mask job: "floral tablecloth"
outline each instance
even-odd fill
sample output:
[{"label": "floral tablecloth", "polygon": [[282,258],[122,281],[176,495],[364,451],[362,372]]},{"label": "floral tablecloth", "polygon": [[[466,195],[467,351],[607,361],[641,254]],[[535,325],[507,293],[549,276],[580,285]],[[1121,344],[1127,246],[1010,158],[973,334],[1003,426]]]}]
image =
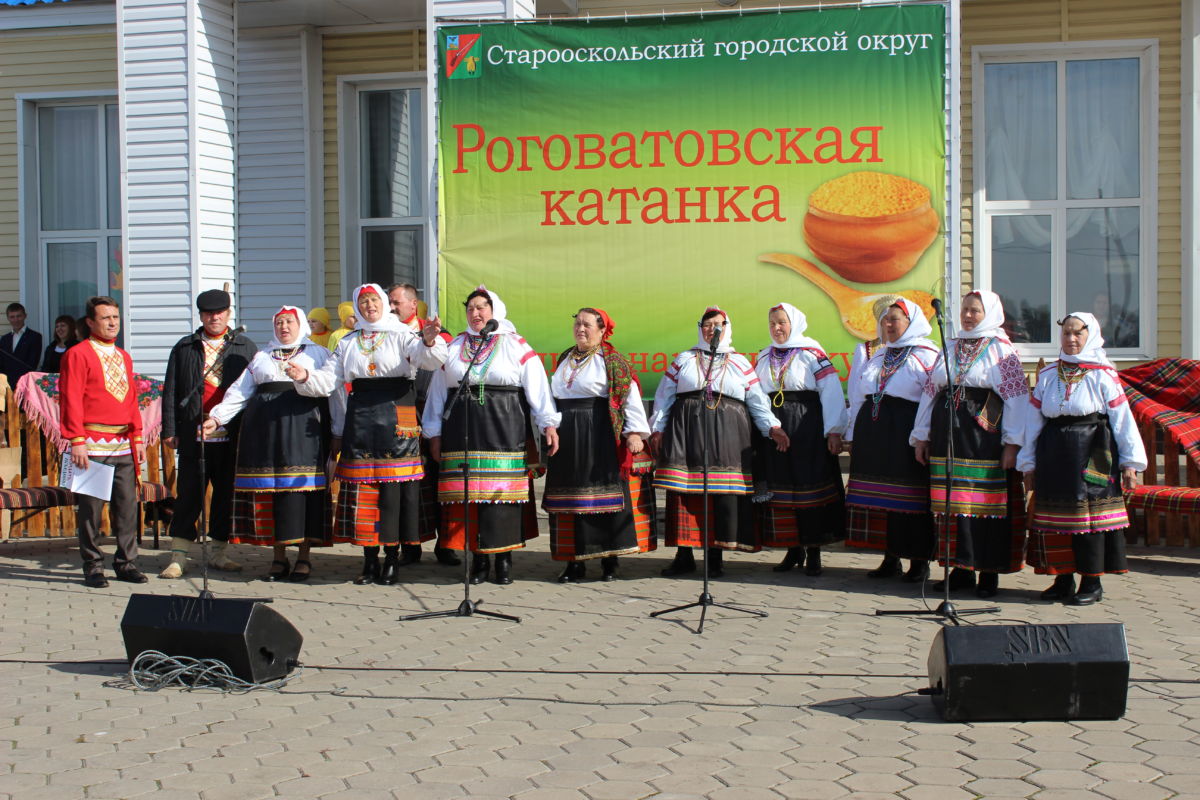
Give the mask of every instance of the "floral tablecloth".
[{"label": "floral tablecloth", "polygon": [[[59,373],[30,372],[20,378],[14,395],[21,409],[38,427],[52,444],[61,452],[68,448],[68,443],[60,434]],[[162,424],[162,397],[163,383],[156,379],[136,372],[134,376],[138,405],[142,417],[143,439],[148,445],[156,442],[160,433]]]}]

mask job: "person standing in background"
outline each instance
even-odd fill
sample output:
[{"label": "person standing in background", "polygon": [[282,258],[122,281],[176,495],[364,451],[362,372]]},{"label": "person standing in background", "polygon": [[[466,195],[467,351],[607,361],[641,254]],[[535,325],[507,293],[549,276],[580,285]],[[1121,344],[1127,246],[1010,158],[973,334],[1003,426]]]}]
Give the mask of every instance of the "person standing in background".
[{"label": "person standing in background", "polygon": [[0,371],[7,375],[10,387],[15,390],[19,378],[29,372],[37,370],[42,350],[42,338],[41,334],[26,327],[26,310],[22,304],[15,302],[8,305],[6,312],[12,331],[0,337]]}]

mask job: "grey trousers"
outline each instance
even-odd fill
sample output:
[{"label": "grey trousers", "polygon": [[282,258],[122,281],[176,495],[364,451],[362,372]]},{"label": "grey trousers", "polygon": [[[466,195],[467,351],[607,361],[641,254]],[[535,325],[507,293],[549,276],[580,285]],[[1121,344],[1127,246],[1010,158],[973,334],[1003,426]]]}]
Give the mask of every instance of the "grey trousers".
[{"label": "grey trousers", "polygon": [[[110,521],[117,548],[113,561],[114,569],[119,570],[126,565],[135,565],[138,555],[137,530],[138,507],[134,456],[130,454],[116,457],[90,457],[90,460],[114,467],[113,485],[109,503]],[[84,575],[103,571],[104,555],[99,546],[101,514],[104,503],[102,499],[80,494],[77,498],[77,530]]]}]

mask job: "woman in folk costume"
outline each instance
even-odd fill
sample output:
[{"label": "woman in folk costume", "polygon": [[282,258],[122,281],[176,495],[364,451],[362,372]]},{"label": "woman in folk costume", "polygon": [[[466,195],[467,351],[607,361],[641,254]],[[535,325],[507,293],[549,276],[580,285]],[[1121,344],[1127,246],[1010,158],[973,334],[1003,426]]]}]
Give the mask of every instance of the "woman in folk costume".
[{"label": "woman in folk costume", "polygon": [[[939,356],[920,404],[910,439],[919,462],[930,465],[932,512],[940,518],[945,513],[949,414],[954,414],[953,465],[950,519],[943,530],[949,539],[951,589],[970,588],[976,584],[975,572],[979,573],[977,596],[988,599],[998,593],[998,574],[1018,572],[1023,567],[1025,544],[1025,500],[1021,482],[1014,468],[1024,438],[1029,392],[1019,356],[1002,329],[1005,319],[1001,298],[993,292],[978,289],[962,298],[959,335],[948,343],[953,390],[948,392],[945,366]],[[939,556],[945,552],[945,544],[938,546]]]},{"label": "woman in folk costume", "polygon": [[[846,547],[878,551],[886,551],[887,512],[879,509],[854,506],[846,508]],[[866,365],[883,345],[879,337],[858,344],[852,356],[846,387],[847,394],[857,385],[862,372]],[[887,311],[890,306],[901,299],[901,295],[885,294],[878,297],[872,304],[873,318],[879,320]],[[843,450],[848,449],[848,443],[843,435]],[[848,416],[847,427],[851,420]]]},{"label": "woman in folk costume", "polygon": [[[1129,521],[1121,490],[1131,491],[1138,483],[1137,473],[1147,468],[1147,456],[1119,378],[1106,355],[1100,325],[1092,313],[1072,312],[1061,323],[1061,347],[1059,360],[1041,371],[1033,391],[1024,444],[1016,467],[1025,474],[1026,487],[1034,490],[1028,560],[1038,574],[1056,575],[1053,585],[1042,593],[1043,599],[1067,601],[1070,605],[1090,605],[1102,599],[1101,574],[1127,572],[1124,541]],[[1082,577],[1076,592],[1074,576],[1076,572]]]},{"label": "woman in folk costume", "polygon": [[928,560],[933,557],[936,541],[930,505],[928,468],[918,461],[909,440],[921,398],[940,350],[927,337],[932,330],[918,305],[901,297],[881,315],[878,326],[882,346],[868,361],[849,390],[849,423],[845,438],[853,443],[846,503],[850,509],[865,509],[886,513],[886,530],[876,545],[886,551],[881,566],[867,574],[874,578],[891,577],[899,574],[902,556],[911,560],[905,580],[918,583],[929,576]]},{"label": "woman in folk costume", "polygon": [[[390,313],[383,290],[377,284],[365,284],[354,290],[357,329],[342,339],[329,361],[311,371],[297,365],[288,369],[301,394],[329,397],[332,435],[331,452],[339,455],[335,477],[341,481],[335,524],[335,541],[350,541],[364,548],[363,571],[354,583],[364,585],[373,582],[392,585],[399,581],[400,545],[419,548],[419,482],[423,474],[419,443],[421,431],[415,408],[415,377],[417,369],[436,370],[446,359],[446,343],[437,336],[439,321],[435,319],[417,336]],[[381,568],[377,555],[381,544],[386,555]]]},{"label": "woman in folk costume", "polygon": [[[530,470],[530,414],[537,428],[544,433],[551,458],[558,452],[558,426],[560,421],[541,360],[507,319],[506,307],[498,295],[482,285],[468,295],[465,305],[468,330],[452,340],[444,367],[436,372],[427,394],[423,422],[433,458],[440,460],[439,500],[442,505],[442,525],[448,530],[446,547],[470,549],[474,553],[470,581],[477,584],[486,579],[491,568],[490,554],[496,553],[494,583],[511,584],[511,551],[525,546],[524,541],[537,535]],[[466,386],[443,421],[443,413],[464,376],[469,375]],[[470,477],[464,509],[464,460],[469,461]],[[470,541],[462,541],[469,520]],[[493,334],[483,330],[494,321]]]},{"label": "woman in folk costume", "polygon": [[[310,547],[331,545],[329,534],[329,500],[325,466],[328,455],[329,429],[327,400],[299,395],[286,371],[291,364],[309,370],[319,369],[332,355],[310,339],[308,322],[300,308],[285,305],[273,316],[273,339],[257,354],[202,424],[206,436],[229,423],[239,412],[243,415],[236,460],[232,542],[274,547],[274,559],[266,580],[306,581],[311,573]],[[297,544],[299,551],[295,565],[288,564],[285,547]]]},{"label": "woman in folk costume", "polygon": [[[733,549],[755,552],[762,549],[751,506],[753,446],[751,439],[751,422],[782,451],[788,448],[788,439],[759,384],[759,380],[748,361],[733,350],[731,324],[722,309],[709,306],[698,323],[698,344],[677,356],[660,383],[655,396],[651,443],[658,456],[654,485],[667,491],[667,545],[679,548],[671,565],[662,571],[664,575],[675,576],[696,571],[692,547],[708,547],[710,575],[718,578],[723,572],[722,550]],[[703,499],[705,451],[707,455],[709,500],[707,510]],[[703,540],[706,510],[709,522],[709,539]],[[710,355],[715,342],[715,355]]]},{"label": "woman in folk costume", "polygon": [[589,307],[580,309],[574,317],[575,346],[562,354],[551,380],[551,389],[562,420],[559,430],[560,450],[549,462],[542,507],[549,513],[552,558],[568,563],[558,582],[578,582],[585,577],[587,560],[601,559],[602,581],[615,580],[619,555],[651,551],[657,547],[654,533],[655,507],[649,455],[644,450],[644,439],[649,437],[649,426],[640,394],[640,385],[630,363],[609,342],[616,325],[605,311]]},{"label": "woman in folk costume", "polygon": [[822,574],[820,547],[844,539],[845,521],[844,494],[838,458],[847,421],[846,405],[838,373],[819,342],[804,334],[808,323],[804,314],[789,303],[779,303],[768,312],[768,329],[774,344],[760,351],[754,369],[791,446],[782,453],[770,441],[759,437],[756,442],[756,483],[764,480],[771,496],[763,508],[763,545],[770,547],[788,547],[787,554],[775,571],[785,571],[802,564],[810,577]]}]

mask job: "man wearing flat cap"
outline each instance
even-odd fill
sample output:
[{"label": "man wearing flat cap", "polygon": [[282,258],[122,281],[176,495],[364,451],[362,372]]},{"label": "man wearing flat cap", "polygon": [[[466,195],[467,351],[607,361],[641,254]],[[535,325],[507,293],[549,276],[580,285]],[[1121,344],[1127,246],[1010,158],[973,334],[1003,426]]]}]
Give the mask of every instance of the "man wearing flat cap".
[{"label": "man wearing flat cap", "polygon": [[212,288],[199,294],[196,301],[202,327],[178,341],[170,353],[163,390],[162,415],[162,437],[168,445],[178,449],[179,457],[175,506],[170,528],[171,560],[158,577],[171,579],[183,576],[191,546],[197,539],[197,523],[206,493],[206,484],[213,486],[207,534],[213,543],[208,563],[216,569],[235,571],[242,568],[225,553],[231,531],[233,488],[236,454],[236,419],[224,428],[219,428],[204,440],[205,475],[200,475],[200,423],[247,367],[258,349],[246,335],[230,330],[231,300],[227,292]]}]

